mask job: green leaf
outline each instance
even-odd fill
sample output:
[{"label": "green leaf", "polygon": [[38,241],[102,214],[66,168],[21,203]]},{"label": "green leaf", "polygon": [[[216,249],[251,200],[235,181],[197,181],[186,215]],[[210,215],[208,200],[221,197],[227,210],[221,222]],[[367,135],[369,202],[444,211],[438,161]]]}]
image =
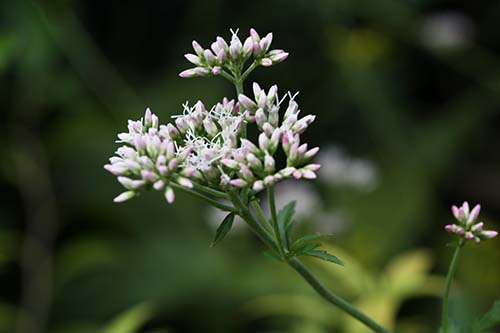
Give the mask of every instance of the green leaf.
[{"label": "green leaf", "polygon": [[337,257],[325,251],[315,250],[312,250],[304,252],[304,254],[309,256],[316,257],[323,260],[338,264],[344,267],[344,263]]},{"label": "green leaf", "polygon": [[309,251],[313,250],[321,246],[321,243],[309,243],[300,247],[294,248],[292,251],[292,253],[298,255],[305,254]]},{"label": "green leaf", "polygon": [[233,224],[235,215],[234,213],[229,213],[224,219],[217,229],[216,232],[215,236],[210,246],[212,247],[214,246],[222,240],[227,234],[230,230]]},{"label": "green leaf", "polygon": [[481,330],[485,330],[497,325],[500,324],[500,299],[497,299],[491,308],[480,320],[479,325],[480,323],[480,328]]},{"label": "green leaf", "polygon": [[287,230],[289,225],[290,225],[295,212],[295,207],[296,203],[297,202],[293,201],[289,203],[278,212],[278,216],[277,217],[278,221],[278,225],[280,236],[281,239],[285,247],[288,247],[288,243]]},{"label": "green leaf", "polygon": [[104,327],[102,328],[101,333],[137,333],[140,328],[144,323],[152,318],[154,314],[154,307],[149,303],[145,302],[134,306],[128,310],[120,314],[116,317]]},{"label": "green leaf", "polygon": [[317,233],[312,233],[314,234],[309,234],[304,236],[300,238],[295,241],[292,247],[292,249],[294,249],[298,248],[307,242],[313,240],[324,237],[332,236],[333,235]]}]

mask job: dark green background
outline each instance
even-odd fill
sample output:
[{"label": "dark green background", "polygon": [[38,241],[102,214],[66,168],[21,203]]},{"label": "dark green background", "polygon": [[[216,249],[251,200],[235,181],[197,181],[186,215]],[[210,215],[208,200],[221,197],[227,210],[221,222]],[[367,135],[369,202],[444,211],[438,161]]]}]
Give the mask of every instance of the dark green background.
[{"label": "dark green background", "polygon": [[[282,91],[301,91],[298,100],[303,112],[319,116],[306,135],[311,144],[340,146],[352,156],[371,160],[377,168],[378,186],[372,191],[359,191],[346,186],[330,187],[321,178],[316,183],[325,210],[342,209],[351,223],[328,242],[338,246],[376,273],[397,254],[419,248],[432,250],[432,275],[444,275],[452,250],[444,245],[452,239],[442,229],[450,220],[449,205],[466,200],[483,204],[482,218],[490,228],[500,229],[500,3],[493,1],[382,0],[378,1],[337,0],[211,1],[43,1],[6,0],[0,7],[0,332],[30,332],[98,332],[117,315],[145,301],[154,309],[139,322],[140,332],[291,332],[304,322],[299,309],[283,315],[252,316],[244,305],[265,295],[284,294],[315,296],[290,269],[261,256],[262,245],[249,232],[235,232],[215,248],[209,248],[214,229],[207,224],[208,209],[201,203],[180,193],[174,205],[168,206],[159,193],[149,193],[120,206],[111,202],[120,189],[114,178],[101,168],[115,149],[115,134],[125,129],[127,119],[139,119],[147,105],[166,123],[171,115],[181,112],[181,103],[201,99],[208,105],[235,94],[231,85],[219,78],[181,80],[176,74],[189,66],[182,54],[189,52],[193,37],[207,47],[219,34],[229,40],[229,28],[239,28],[243,39],[251,26],[263,34],[274,31],[274,46],[291,52],[288,60],[270,69],[257,69],[251,78],[266,88],[276,82]],[[453,309],[457,317],[486,309],[500,293],[500,243],[498,239],[467,247],[458,270],[460,296]],[[407,331],[436,330],[440,303],[435,297],[407,297],[397,312],[398,320],[421,322]],[[432,44],[425,32],[433,20],[454,13],[467,21],[465,41],[454,46]],[[314,323],[315,330],[302,328],[301,333],[335,331],[336,323]],[[301,229],[314,232],[313,221],[305,221]],[[326,283],[336,290],[337,281],[325,275]]]}]

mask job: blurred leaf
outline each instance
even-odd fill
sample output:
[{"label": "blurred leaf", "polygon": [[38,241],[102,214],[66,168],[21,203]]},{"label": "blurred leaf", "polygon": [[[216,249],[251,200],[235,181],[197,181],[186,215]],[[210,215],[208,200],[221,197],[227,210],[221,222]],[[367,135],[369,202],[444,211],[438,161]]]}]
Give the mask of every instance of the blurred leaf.
[{"label": "blurred leaf", "polygon": [[340,259],[333,255],[325,251],[313,250],[309,250],[311,251],[307,251],[303,252],[304,254],[309,256],[316,257],[323,260],[338,264],[339,265],[344,266],[344,264]]},{"label": "blurred leaf", "polygon": [[4,229],[0,229],[0,265],[8,262],[14,260],[17,254],[16,252],[19,242],[19,236],[16,231]]},{"label": "blurred leaf", "polygon": [[496,325],[500,324],[500,299],[497,299],[490,310],[480,319],[480,329],[483,330],[491,328]]},{"label": "blurred leaf", "polygon": [[[15,307],[9,304],[4,303],[0,303],[0,332],[10,332],[14,331],[16,312],[17,312]],[[18,312],[17,315],[22,315],[24,314]]]},{"label": "blurred leaf", "polygon": [[134,306],[131,308],[120,314],[104,327],[101,332],[104,333],[139,333],[138,331],[143,324],[148,320],[151,319],[154,313],[154,307],[149,303],[145,302]]},{"label": "blurred leaf", "polygon": [[224,219],[223,221],[217,229],[216,232],[214,239],[211,244],[210,246],[212,247],[214,246],[224,238],[231,229],[232,226],[234,221],[234,217],[235,217],[234,213],[229,213]]},{"label": "blurred leaf", "polygon": [[0,73],[4,71],[7,67],[9,63],[14,57],[16,46],[16,40],[13,36],[7,35],[0,35]]}]

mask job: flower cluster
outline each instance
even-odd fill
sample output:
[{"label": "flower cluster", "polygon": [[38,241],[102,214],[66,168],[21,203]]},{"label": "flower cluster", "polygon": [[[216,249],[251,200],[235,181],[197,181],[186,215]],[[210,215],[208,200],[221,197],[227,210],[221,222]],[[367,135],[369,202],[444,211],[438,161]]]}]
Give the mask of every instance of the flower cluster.
[{"label": "flower cluster", "polygon": [[[298,119],[300,111],[294,97],[289,94],[289,102],[281,123],[279,117],[279,110],[284,99],[279,100],[277,86],[271,87],[267,93],[254,83],[254,101],[243,94],[239,96],[240,104],[226,98],[209,110],[199,100],[192,108],[186,103],[182,114],[173,116],[174,122],[160,126],[158,118],[147,109],[144,118],[138,121],[129,121],[128,132],[119,134],[117,142],[126,144],[117,150],[117,156],[112,157],[105,168],[117,177],[119,182],[128,190],[114,199],[118,202],[125,201],[135,196],[139,191],[148,189],[165,190],[166,199],[170,204],[174,199],[173,187],[178,184],[191,189],[196,183],[219,190],[226,190],[232,187],[242,188],[250,187],[257,192],[287,177],[312,179],[316,178],[315,171],[319,169],[319,164],[306,164],[318,152],[319,148],[308,149],[307,143],[301,143],[300,134],[304,132],[315,117],[311,115]],[[255,123],[259,131],[258,143],[254,143],[242,136],[242,129],[246,122]],[[278,169],[274,156],[280,146],[287,157],[286,165]]]},{"label": "flower cluster", "polygon": [[[221,161],[225,166],[232,169],[239,177],[230,181],[231,184],[237,187],[251,186],[257,192],[287,177],[312,179],[316,178],[316,171],[320,168],[319,164],[305,164],[320,151],[318,147],[308,149],[308,143],[301,143],[300,136],[315,119],[314,115],[307,115],[302,118],[298,118],[300,111],[293,95],[289,94],[289,102],[281,123],[279,117],[280,107],[284,100],[278,98],[278,89],[276,85],[272,86],[267,93],[257,83],[253,83],[254,100],[242,94],[239,95],[239,101],[246,114],[246,119],[250,122],[254,122],[259,130],[258,145],[246,139],[241,139],[242,147],[230,158],[226,158]],[[286,166],[278,170],[274,156],[280,145],[287,158]]]},{"label": "flower cluster", "polygon": [[480,205],[475,205],[471,211],[468,202],[464,202],[460,207],[453,205],[451,208],[452,213],[458,223],[454,224],[449,224],[445,226],[445,231],[456,234],[468,240],[474,239],[474,241],[478,243],[482,240],[489,239],[497,236],[498,232],[493,230],[483,230],[484,223],[482,222],[476,223],[480,210]]},{"label": "flower cluster", "polygon": [[250,29],[250,35],[242,42],[237,35],[238,31],[235,32],[231,30],[232,36],[229,44],[221,37],[217,37],[215,41],[211,44],[211,49],[204,49],[195,39],[192,43],[195,54],[190,53],[185,54],[185,58],[197,67],[182,71],[179,75],[186,78],[199,76],[218,75],[226,68],[231,73],[239,71],[245,62],[253,55],[255,64],[268,67],[281,62],[288,57],[288,53],[279,49],[269,50],[273,37],[273,33],[269,33],[262,39],[254,29]]},{"label": "flower cluster", "polygon": [[132,198],[141,190],[152,188],[156,190],[164,190],[166,199],[170,203],[174,201],[174,192],[170,183],[174,182],[190,189],[193,185],[189,178],[189,169],[180,167],[191,154],[192,148],[188,147],[178,147],[172,138],[172,134],[178,133],[177,129],[172,126],[159,125],[159,119],[147,108],[144,118],[137,121],[128,121],[128,132],[119,134],[117,142],[126,144],[116,151],[117,156],[110,157],[110,163],[104,166],[106,170],[118,177],[118,181],[128,190],[115,198],[114,202],[122,202]]}]

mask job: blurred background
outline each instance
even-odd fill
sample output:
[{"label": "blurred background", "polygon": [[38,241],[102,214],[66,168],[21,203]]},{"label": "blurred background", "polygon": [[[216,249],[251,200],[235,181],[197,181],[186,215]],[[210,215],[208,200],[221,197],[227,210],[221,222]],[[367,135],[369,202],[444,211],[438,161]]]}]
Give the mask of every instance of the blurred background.
[{"label": "blurred background", "polygon": [[[207,106],[235,93],[233,87],[220,78],[182,80],[177,73],[190,66],[182,55],[190,51],[192,38],[208,47],[218,34],[229,40],[229,28],[240,28],[240,38],[246,37],[251,26],[262,34],[274,31],[274,47],[290,51],[290,59],[272,68],[255,70],[245,88],[255,81],[267,88],[276,82],[282,91],[301,91],[297,99],[303,111],[319,116],[307,134],[307,140],[323,148],[317,158],[324,166],[316,182],[285,182],[277,189],[280,205],[297,198],[300,232],[322,231],[335,234],[326,245],[347,264],[344,268],[311,260],[306,261],[328,285],[385,324],[405,332],[437,332],[442,287],[451,252],[443,226],[451,221],[449,206],[466,200],[483,205],[482,218],[491,229],[500,229],[500,2],[492,1],[383,0],[368,2],[355,0],[191,1],[45,1],[3,0],[0,9],[0,332],[54,333],[223,332],[359,333],[368,331],[322,301],[290,268],[262,256],[263,245],[242,225],[237,224],[222,244],[208,248],[221,215],[194,199],[180,194],[174,205],[167,205],[159,193],[148,193],[122,205],[111,202],[122,188],[103,167],[116,148],[116,133],[126,130],[126,119],[139,119],[148,105],[165,124],[173,114],[182,112],[181,103],[202,99]],[[458,270],[451,312],[458,322],[487,309],[500,293],[500,243],[497,239],[466,247]]]}]

